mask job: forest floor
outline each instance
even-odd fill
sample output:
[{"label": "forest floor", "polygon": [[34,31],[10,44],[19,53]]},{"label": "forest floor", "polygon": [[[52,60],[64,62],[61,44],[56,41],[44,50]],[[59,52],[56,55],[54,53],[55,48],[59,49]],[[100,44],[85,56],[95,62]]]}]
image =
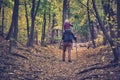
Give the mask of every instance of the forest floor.
[{"label": "forest floor", "polygon": [[73,47],[72,54],[72,62],[68,62],[67,59],[67,53],[66,56],[66,60],[64,63],[61,59],[62,55],[62,50],[58,48],[58,45],[48,45],[47,47],[43,47],[36,45],[35,44],[33,48],[28,48],[24,46],[19,43],[17,48],[12,48],[12,49],[11,53],[8,53],[9,43],[9,41],[7,41],[2,38],[0,38],[0,80],[120,80],[120,63],[117,65],[113,65],[108,63],[113,59],[113,55],[111,51],[108,47],[104,46],[100,46],[100,47],[94,49],[92,48],[88,49],[84,47],[80,47],[78,46],[76,55],[76,47]]}]

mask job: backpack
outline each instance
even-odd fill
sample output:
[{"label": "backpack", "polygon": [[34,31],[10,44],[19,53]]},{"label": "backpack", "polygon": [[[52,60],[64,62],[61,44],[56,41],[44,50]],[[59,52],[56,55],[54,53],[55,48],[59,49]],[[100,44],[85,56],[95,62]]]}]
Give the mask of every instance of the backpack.
[{"label": "backpack", "polygon": [[63,35],[63,42],[72,42],[73,36],[71,32],[64,32]]}]

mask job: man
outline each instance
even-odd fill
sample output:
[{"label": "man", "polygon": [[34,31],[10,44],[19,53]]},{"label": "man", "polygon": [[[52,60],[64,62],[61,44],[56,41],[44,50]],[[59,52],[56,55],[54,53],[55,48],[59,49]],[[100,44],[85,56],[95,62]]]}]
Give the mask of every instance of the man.
[{"label": "man", "polygon": [[68,62],[71,62],[71,52],[73,40],[77,41],[76,37],[74,35],[71,31],[65,31],[63,34],[62,38],[63,42],[63,49],[62,60],[65,61],[65,55],[66,57],[65,53],[68,48]]}]

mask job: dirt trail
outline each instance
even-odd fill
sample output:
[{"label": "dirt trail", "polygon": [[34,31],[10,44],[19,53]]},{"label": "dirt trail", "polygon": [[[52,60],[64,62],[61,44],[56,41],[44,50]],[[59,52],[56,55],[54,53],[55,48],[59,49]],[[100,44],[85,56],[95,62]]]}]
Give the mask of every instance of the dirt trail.
[{"label": "dirt trail", "polygon": [[[78,56],[78,60],[76,57],[76,49],[77,48],[73,47],[72,54],[72,61],[70,64],[67,60],[65,62],[61,61],[62,50],[58,49],[58,46],[56,45],[52,45],[45,47],[35,46],[32,48],[27,48],[19,45],[15,50],[14,47],[11,53],[7,53],[7,49],[2,49],[5,47],[0,47],[0,80],[119,80],[120,78],[120,67],[119,65],[115,66],[111,66],[107,65],[110,60],[112,59],[112,55],[110,50],[107,50],[107,52],[106,52],[106,48],[104,47],[93,49],[87,49],[82,47],[78,47],[77,50]],[[2,46],[8,46],[8,42],[6,40],[6,42],[2,44],[3,39],[1,42]],[[66,59],[67,59],[67,53],[66,55]]]},{"label": "dirt trail", "polygon": [[[51,46],[47,48],[52,51],[51,55],[50,53],[46,53],[50,55],[46,55],[46,60],[42,62],[43,61],[39,61],[41,60],[38,56],[35,61],[37,61],[32,63],[40,69],[43,69],[42,72],[44,75],[39,75],[40,78],[42,76],[43,79],[54,80],[78,80],[76,76],[76,75],[79,71],[79,68],[83,66],[79,61],[79,60],[76,59],[76,49],[77,48],[73,47],[72,54],[72,61],[71,63],[67,62],[67,60],[64,62],[61,61],[62,54],[62,50],[61,50],[54,46]],[[83,51],[86,49],[84,48],[78,48],[77,53],[78,53],[78,57],[83,64],[82,60],[83,58],[80,59],[80,57],[83,57],[81,56]],[[66,60],[67,58],[67,52],[66,54]],[[38,54],[39,56],[39,53]]]},{"label": "dirt trail", "polygon": [[[86,48],[78,47],[77,51],[78,55],[78,59],[76,59],[76,49],[77,48],[73,47],[72,54],[72,61],[71,63],[67,62],[67,60],[64,62],[61,61],[62,50],[59,49],[55,46],[50,46],[48,47],[47,47],[45,51],[50,50],[48,51],[52,51],[50,52],[46,52],[47,56],[46,54],[46,59],[42,62],[43,61],[39,58],[40,57],[36,58],[35,62],[33,62],[31,63],[35,65],[33,66],[38,66],[39,69],[42,69],[42,71],[40,75],[39,74],[39,78],[42,78],[44,80],[104,80],[108,79],[112,80],[116,80],[120,78],[118,72],[113,71],[113,69],[118,70],[120,70],[119,67],[120,66],[110,66],[106,65],[108,64],[107,58],[105,59],[104,60],[103,57],[105,55],[107,55],[107,54],[100,54],[99,51],[104,51],[104,49],[100,48],[102,49],[97,48],[99,49],[91,49],[87,50]],[[112,78],[110,77],[111,75],[113,76]],[[111,56],[112,55],[108,55],[109,56],[107,57]],[[38,55],[40,55],[39,52]],[[103,60],[102,62],[102,58],[103,59]],[[49,55],[47,54],[49,53]],[[67,59],[67,56],[66,57]],[[117,73],[117,76],[116,74]]]}]

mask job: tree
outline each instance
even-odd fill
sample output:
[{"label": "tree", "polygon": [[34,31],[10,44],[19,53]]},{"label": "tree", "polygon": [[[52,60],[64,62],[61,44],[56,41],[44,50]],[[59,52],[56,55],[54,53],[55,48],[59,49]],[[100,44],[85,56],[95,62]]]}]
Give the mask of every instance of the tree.
[{"label": "tree", "polygon": [[118,34],[117,35],[119,39],[120,37],[120,1],[118,0],[117,1],[117,22],[118,26],[117,24],[118,28],[117,31],[118,29]]},{"label": "tree", "polygon": [[7,40],[11,40],[10,39],[12,36],[17,42],[17,39],[18,35],[17,37],[18,31],[18,18],[19,4],[19,0],[14,0],[14,5],[12,17],[12,21],[10,26],[9,31],[6,38]]},{"label": "tree", "polygon": [[31,13],[31,27],[29,37],[27,43],[27,45],[28,47],[33,46],[34,40],[34,30],[36,17],[38,10],[38,9],[40,5],[40,0],[38,2],[36,8],[35,5],[36,0],[32,0],[32,4]]},{"label": "tree", "polygon": [[0,10],[2,17],[2,25],[0,27],[0,35],[3,36],[4,36],[3,32],[4,34],[4,16],[5,18],[4,13],[4,6],[3,2],[4,4],[3,0],[1,0],[1,4],[2,3],[0,7],[1,12]]},{"label": "tree", "polygon": [[68,9],[67,13],[68,15],[68,19],[70,19],[70,15],[71,17],[70,12],[70,0],[68,0],[67,3],[67,11]]},{"label": "tree", "polygon": [[46,25],[46,10],[44,11],[43,22],[42,31],[41,44],[43,46],[45,46],[45,37]]},{"label": "tree", "polygon": [[116,45],[114,43],[114,41],[113,41],[111,36],[109,36],[105,27],[98,13],[98,11],[96,7],[95,0],[92,0],[93,6],[94,12],[95,10],[96,17],[101,28],[103,32],[111,47],[113,52],[114,58],[114,60],[110,62],[113,63],[118,63],[119,59],[119,52]]},{"label": "tree", "polygon": [[27,5],[26,0],[25,0],[24,4],[25,8],[25,14],[27,26],[27,35],[29,39],[29,25],[28,12]]},{"label": "tree", "polygon": [[68,7],[67,9],[68,0],[63,0],[63,10],[62,23],[62,30],[63,32],[63,28],[64,22],[67,17],[67,11]]},{"label": "tree", "polygon": [[52,29],[51,38],[51,43],[54,43],[54,33],[55,21],[56,23],[55,18],[56,14],[54,13],[52,17],[52,27],[51,25]]},{"label": "tree", "polygon": [[[111,22],[111,17],[112,19],[115,13],[113,11],[112,7],[109,5],[113,3],[110,2],[110,0],[105,0],[107,1],[102,0],[102,4],[104,13],[104,24],[107,25],[105,26],[109,28],[111,37],[114,38],[115,38],[114,32],[113,29],[114,24],[113,26]],[[113,21],[112,20],[112,22],[113,22]]]},{"label": "tree", "polygon": [[95,49],[96,45],[94,39],[94,32],[93,21],[91,21],[90,14],[89,4],[89,0],[87,0],[87,8],[88,16],[89,28],[91,36],[91,39],[94,47]]}]

